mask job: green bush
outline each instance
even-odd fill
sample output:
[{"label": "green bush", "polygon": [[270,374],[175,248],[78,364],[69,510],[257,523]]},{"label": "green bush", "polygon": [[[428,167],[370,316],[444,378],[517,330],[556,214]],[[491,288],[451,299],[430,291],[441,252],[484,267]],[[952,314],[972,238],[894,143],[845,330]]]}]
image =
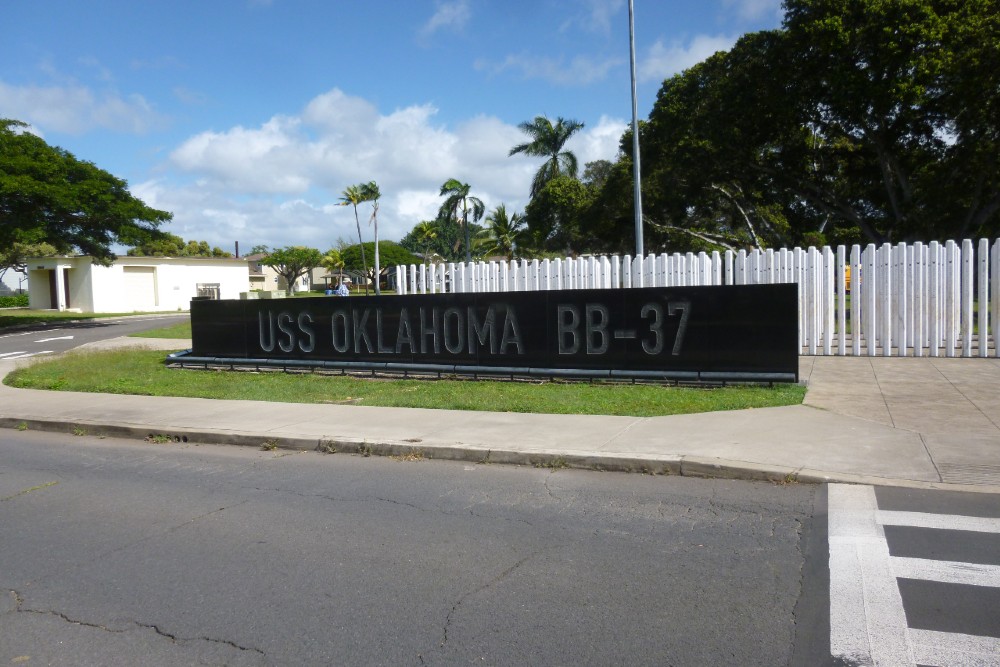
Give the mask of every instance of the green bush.
[{"label": "green bush", "polygon": [[27,294],[21,294],[23,295],[4,296],[0,296],[0,308],[26,308],[29,304],[29,299]]}]

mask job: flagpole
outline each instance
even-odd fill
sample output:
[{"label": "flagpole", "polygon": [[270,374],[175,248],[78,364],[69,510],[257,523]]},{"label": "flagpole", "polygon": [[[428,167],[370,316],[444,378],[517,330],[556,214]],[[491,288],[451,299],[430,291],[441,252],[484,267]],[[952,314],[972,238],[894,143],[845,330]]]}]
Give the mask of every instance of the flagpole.
[{"label": "flagpole", "polygon": [[634,207],[636,258],[641,258],[644,254],[641,190],[639,138],[636,91],[636,78],[633,0],[629,0],[628,4],[629,22],[630,54],[632,114],[633,149],[634,179]]}]

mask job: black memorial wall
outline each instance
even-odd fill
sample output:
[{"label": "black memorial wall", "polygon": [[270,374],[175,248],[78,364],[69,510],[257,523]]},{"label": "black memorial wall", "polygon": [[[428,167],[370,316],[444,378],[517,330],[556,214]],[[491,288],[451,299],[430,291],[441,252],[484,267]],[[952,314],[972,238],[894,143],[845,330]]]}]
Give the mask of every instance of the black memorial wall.
[{"label": "black memorial wall", "polygon": [[383,364],[470,371],[503,369],[548,372],[572,371],[582,375],[637,377],[660,374],[663,378],[777,380],[798,381],[797,286],[792,284],[742,286],[656,288],[354,297],[325,297],[267,300],[194,300],[191,305],[193,345],[189,358],[239,361],[280,360],[283,365],[376,366]]}]

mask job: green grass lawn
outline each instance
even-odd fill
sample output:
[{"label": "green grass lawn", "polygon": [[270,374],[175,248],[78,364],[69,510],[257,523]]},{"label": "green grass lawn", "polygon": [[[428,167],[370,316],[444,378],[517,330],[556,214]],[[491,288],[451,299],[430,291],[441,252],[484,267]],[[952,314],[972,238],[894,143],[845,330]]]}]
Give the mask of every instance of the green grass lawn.
[{"label": "green grass lawn", "polygon": [[796,385],[699,388],[624,384],[448,380],[378,379],[303,373],[186,370],[166,367],[162,351],[132,350],[80,352],[26,366],[9,374],[4,382],[13,387],[122,394],[238,399],[281,402],[320,403],[469,410],[536,413],[652,416],[800,404],[806,388]]}]

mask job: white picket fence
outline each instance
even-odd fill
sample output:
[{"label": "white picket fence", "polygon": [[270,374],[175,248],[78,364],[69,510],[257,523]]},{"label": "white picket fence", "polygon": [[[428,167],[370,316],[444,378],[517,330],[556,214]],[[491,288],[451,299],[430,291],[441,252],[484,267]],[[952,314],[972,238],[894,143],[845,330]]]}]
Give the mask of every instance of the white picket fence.
[{"label": "white picket fence", "polygon": [[1000,325],[1000,241],[981,240],[975,245],[972,240],[859,247],[794,248],[777,250],[649,255],[645,257],[593,256],[578,258],[397,266],[397,293],[402,294],[531,291],[562,289],[615,289],[619,288],[792,283],[799,284],[799,338],[802,354],[825,355],[998,357],[995,341]]}]

